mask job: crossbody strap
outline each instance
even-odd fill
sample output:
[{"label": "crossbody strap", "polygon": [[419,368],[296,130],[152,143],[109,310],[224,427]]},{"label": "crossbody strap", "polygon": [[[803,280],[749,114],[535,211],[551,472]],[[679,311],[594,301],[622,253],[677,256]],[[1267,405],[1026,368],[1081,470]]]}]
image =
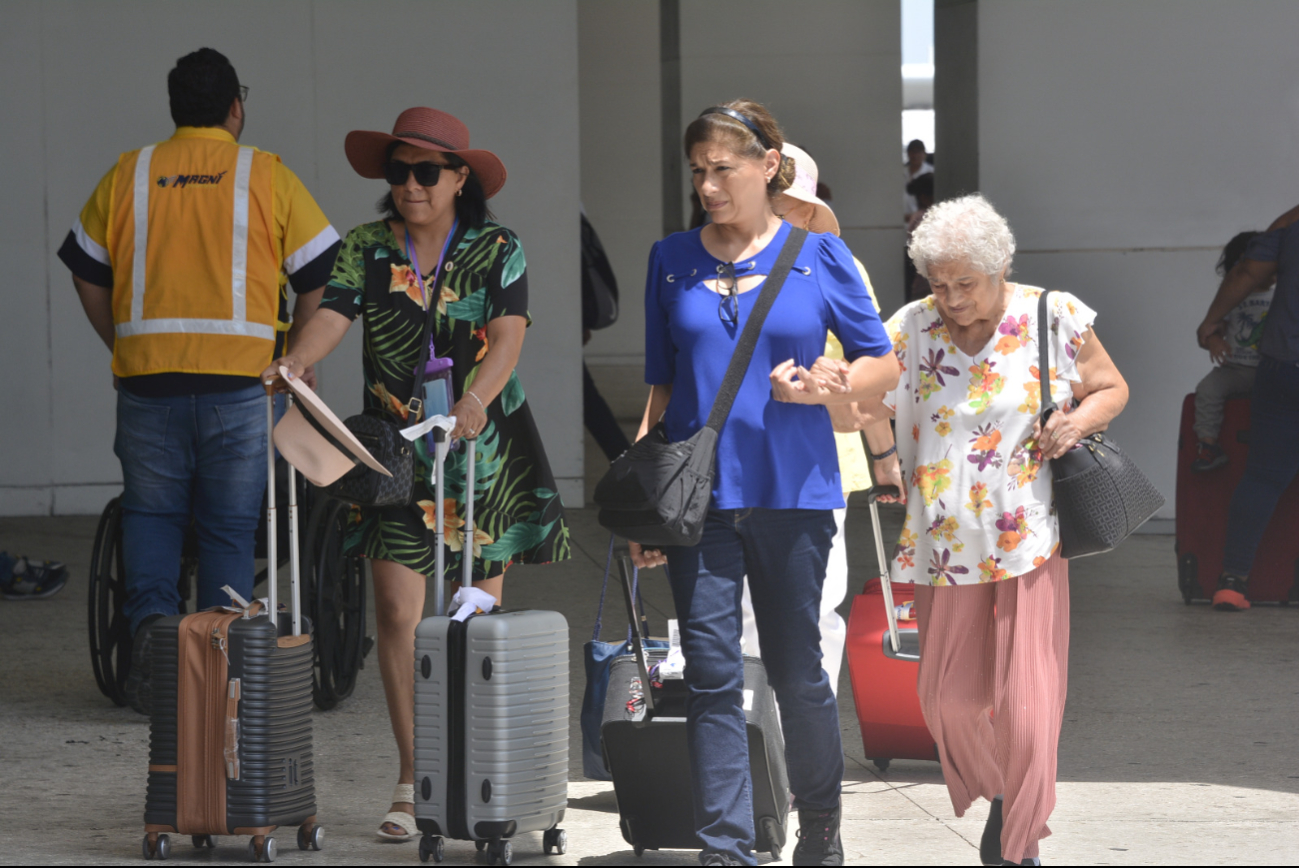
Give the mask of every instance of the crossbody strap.
[{"label": "crossbody strap", "polygon": [[1038,313],[1039,375],[1041,410],[1040,416],[1043,427],[1058,408],[1053,399],[1050,388],[1050,375],[1048,345],[1049,330],[1048,326],[1049,314],[1048,297],[1049,291],[1043,290],[1038,301]]},{"label": "crossbody strap", "polygon": [[729,414],[751,361],[763,324],[801,249],[808,233],[806,229],[793,227],[772,270],[769,274],[752,312],[742,332],[711,410],[706,426],[719,433]]}]

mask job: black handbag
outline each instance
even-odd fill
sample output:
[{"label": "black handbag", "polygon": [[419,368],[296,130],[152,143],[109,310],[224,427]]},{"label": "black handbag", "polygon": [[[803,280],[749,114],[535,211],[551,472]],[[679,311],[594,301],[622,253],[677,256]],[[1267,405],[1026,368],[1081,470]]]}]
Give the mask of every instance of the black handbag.
[{"label": "black handbag", "polygon": [[[1103,553],[1113,549],[1164,505],[1164,498],[1119,445],[1100,432],[1084,438],[1063,456],[1051,460],[1054,500],[1060,528],[1060,555],[1067,559]],[[1058,410],[1050,392],[1048,352],[1048,292],[1042,291],[1038,306],[1039,375],[1041,394],[1041,422],[1044,427],[1051,415]]]},{"label": "black handbag", "polygon": [[701,540],[706,513],[711,503],[717,440],[751,361],[762,326],[803,245],[807,230],[792,229],[764,286],[735,349],[705,426],[684,442],[669,443],[665,425],[661,421],[614,462],[594,490],[594,501],[600,508],[597,519],[604,528],[624,538],[648,546],[694,546]]}]

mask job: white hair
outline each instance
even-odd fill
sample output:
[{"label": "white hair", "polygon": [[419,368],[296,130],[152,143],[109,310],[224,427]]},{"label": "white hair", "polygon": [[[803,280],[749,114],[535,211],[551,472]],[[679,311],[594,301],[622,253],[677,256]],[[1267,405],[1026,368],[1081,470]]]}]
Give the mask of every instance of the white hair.
[{"label": "white hair", "polygon": [[930,207],[910,238],[907,249],[919,273],[928,279],[930,266],[963,261],[967,261],[982,274],[995,275],[1005,269],[1008,275],[1015,248],[1015,239],[1007,222],[981,194],[973,194],[935,204]]}]

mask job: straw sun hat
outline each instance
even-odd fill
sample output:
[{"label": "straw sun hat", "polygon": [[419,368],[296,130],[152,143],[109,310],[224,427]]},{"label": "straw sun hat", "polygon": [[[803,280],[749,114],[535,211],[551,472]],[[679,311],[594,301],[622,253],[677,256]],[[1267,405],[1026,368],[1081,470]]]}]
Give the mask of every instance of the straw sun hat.
[{"label": "straw sun hat", "polygon": [[470,134],[465,124],[449,113],[430,108],[417,107],[404,110],[398,117],[391,134],[375,131],[352,130],[345,138],[345,153],[353,168],[364,178],[384,179],[384,166],[388,146],[393,142],[402,142],[418,148],[454,154],[468,165],[481,183],[486,198],[490,199],[504,186],[507,174],[504,163],[491,151],[469,148]]},{"label": "straw sun hat", "polygon": [[324,487],[336,481],[360,462],[387,476],[391,475],[316,394],[299,377],[289,378],[287,369],[281,366],[280,373],[296,400],[273,429],[273,442],[287,462],[300,472],[315,486]]},{"label": "straw sun hat", "polygon": [[780,194],[798,202],[805,202],[814,205],[814,214],[808,229],[813,232],[840,235],[840,227],[832,209],[816,195],[818,179],[818,168],[812,157],[800,148],[789,143],[784,143],[781,154],[794,160],[795,166],[795,178],[792,185]]}]

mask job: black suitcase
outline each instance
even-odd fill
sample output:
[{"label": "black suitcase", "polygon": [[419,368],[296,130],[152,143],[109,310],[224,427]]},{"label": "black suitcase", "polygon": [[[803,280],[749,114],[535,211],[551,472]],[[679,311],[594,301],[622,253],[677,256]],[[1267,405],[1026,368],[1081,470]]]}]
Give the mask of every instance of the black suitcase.
[{"label": "black suitcase", "polygon": [[[619,809],[622,835],[638,856],[648,849],[700,849],[703,845],[697,835],[692,794],[692,778],[686,734],[686,688],[682,680],[650,681],[649,666],[666,658],[668,649],[646,649],[642,617],[636,612],[632,589],[633,577],[630,559],[623,553],[620,564],[635,654],[618,658],[612,665],[601,732],[606,765],[612,775]],[[778,861],[786,840],[789,793],[783,741],[775,699],[760,658],[744,656],[744,690],[754,810],[755,851],[768,852]]]},{"label": "black suitcase", "polygon": [[[235,599],[235,606],[160,619],[151,631],[151,681],[150,752],[145,815],[144,859],[167,858],[171,848],[168,832],[191,836],[195,847],[214,847],[217,835],[249,835],[249,859],[272,862],[278,849],[271,833],[279,826],[297,826],[298,848],[320,850],[323,830],[316,823],[312,737],[312,644],[309,624],[302,619],[300,605],[295,472],[289,468],[289,506],[292,614],[266,617],[277,610],[277,589],[271,569],[266,606]],[[269,438],[268,527],[275,529],[274,447]],[[268,533],[268,564],[276,564],[276,533]],[[268,436],[273,406],[268,402]]]}]

